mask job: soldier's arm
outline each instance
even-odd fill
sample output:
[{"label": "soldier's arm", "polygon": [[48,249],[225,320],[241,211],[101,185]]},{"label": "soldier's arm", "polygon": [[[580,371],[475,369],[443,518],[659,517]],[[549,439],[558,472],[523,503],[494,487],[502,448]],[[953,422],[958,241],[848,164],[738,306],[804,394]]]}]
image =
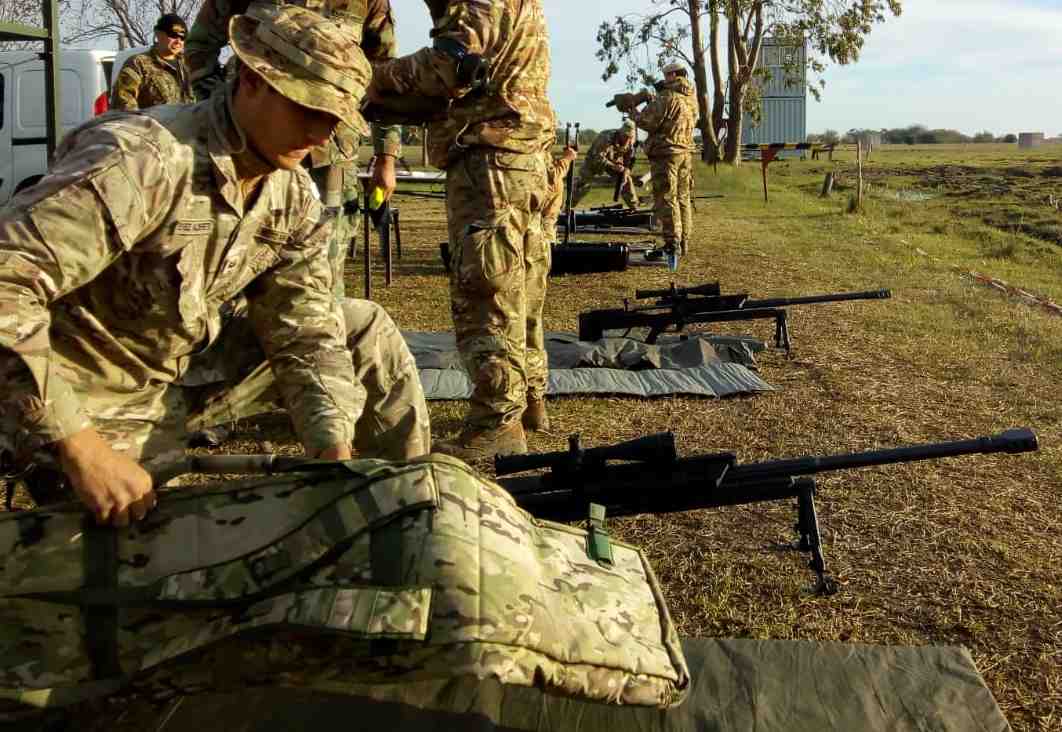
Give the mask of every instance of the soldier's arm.
[{"label": "soldier's arm", "polygon": [[635,112],[631,116],[637,127],[651,133],[655,132],[660,126],[665,116],[666,100],[660,96],[656,96],[639,112]]},{"label": "soldier's arm", "polygon": [[480,0],[452,0],[441,17],[436,20],[432,35],[434,44],[412,54],[379,64],[375,69],[369,94],[389,95],[418,94],[430,97],[460,98],[475,88],[477,59],[485,55],[495,45],[502,8],[500,2],[484,2]]},{"label": "soldier's arm", "polygon": [[219,60],[221,51],[228,43],[228,22],[233,15],[246,12],[250,0],[205,0],[198,13],[186,39],[185,57],[191,84],[198,98],[202,100],[210,96],[213,89],[223,78],[223,72]]},{"label": "soldier's arm", "polygon": [[50,335],[50,308],[55,301],[92,280],[124,252],[132,248],[143,232],[152,230],[166,210],[157,200],[171,187],[165,165],[159,162],[155,149],[135,138],[121,141],[100,128],[77,133],[76,147],[56,161],[41,182],[19,194],[0,214],[0,353],[19,362],[21,392],[4,394],[6,399],[21,406],[23,426],[45,444],[63,439],[90,426],[89,416],[55,366]]},{"label": "soldier's arm", "polygon": [[140,87],[143,81],[143,77],[137,67],[134,56],[124,63],[115,82],[110,105],[111,109],[129,111],[139,109],[138,99]]},{"label": "soldier's arm", "polygon": [[625,164],[624,151],[616,145],[611,143],[602,150],[601,158],[605,165],[611,172],[620,173],[625,169]]},{"label": "soldier's arm", "polygon": [[269,360],[280,392],[291,417],[297,435],[309,454],[316,455],[337,446],[350,446],[354,436],[354,425],[364,406],[366,396],[364,389],[355,377],[351,354],[347,346],[345,320],[333,293],[331,268],[327,257],[331,223],[318,223],[321,215],[320,205],[307,194],[297,204],[300,210],[295,220],[307,222],[282,251],[280,263],[253,282],[247,290],[250,322]]},{"label": "soldier's arm", "polygon": [[[363,32],[362,48],[367,58],[374,66],[397,57],[397,46],[393,16],[389,0],[369,0]],[[389,155],[397,158],[401,156],[402,149],[401,140],[401,125],[384,125],[372,123],[372,138],[375,155]]]}]

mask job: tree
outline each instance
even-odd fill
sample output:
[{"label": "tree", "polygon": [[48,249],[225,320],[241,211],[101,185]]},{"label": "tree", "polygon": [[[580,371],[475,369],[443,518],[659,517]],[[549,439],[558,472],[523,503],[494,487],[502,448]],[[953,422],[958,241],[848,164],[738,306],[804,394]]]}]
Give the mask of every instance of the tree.
[{"label": "tree", "polygon": [[[820,74],[828,61],[841,65],[857,62],[866,37],[876,23],[901,13],[901,0],[650,0],[653,10],[648,13],[620,16],[599,26],[597,57],[605,64],[604,81],[624,70],[628,87],[649,83],[662,65],[673,59],[681,59],[693,68],[700,118],[698,125],[705,141],[703,158],[707,161],[723,160],[737,166],[740,162],[740,143],[744,113],[759,111],[760,51],[766,36],[800,48],[806,43],[810,55],[792,54],[782,66],[787,77],[807,83],[813,95],[819,98],[824,82],[805,79],[805,70]],[[726,30],[726,82],[722,68],[720,32]],[[710,69],[713,88],[709,105],[708,76]],[[701,30],[707,20],[707,40]]]},{"label": "tree", "polygon": [[1018,138],[1016,134],[1011,133],[1003,136],[1002,142],[1009,144],[1013,144],[1018,142]]},{"label": "tree", "polygon": [[[0,5],[0,23],[16,23],[33,27],[42,27],[43,23],[42,5],[40,0],[4,0]],[[41,43],[37,41],[7,41],[0,43],[0,50],[14,50],[18,49],[41,50]],[[60,0],[59,4],[60,14],[69,7],[67,0]]]},{"label": "tree", "polygon": [[169,13],[177,13],[191,26],[203,0],[83,0],[78,13],[68,13],[70,29],[63,39],[69,42],[115,38],[120,49],[154,44],[154,26],[159,16]]},{"label": "tree", "polygon": [[995,141],[995,137],[993,133],[986,130],[976,134],[973,138],[973,143],[991,143]]}]

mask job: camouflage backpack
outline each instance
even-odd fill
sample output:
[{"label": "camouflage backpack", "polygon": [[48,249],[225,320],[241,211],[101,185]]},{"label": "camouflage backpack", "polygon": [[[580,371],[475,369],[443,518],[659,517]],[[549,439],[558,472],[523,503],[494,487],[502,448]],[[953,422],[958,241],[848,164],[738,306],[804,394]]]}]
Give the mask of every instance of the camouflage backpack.
[{"label": "camouflage backpack", "polygon": [[499,486],[481,479],[457,460],[435,456],[405,464],[368,460],[324,464],[317,469],[167,493],[147,520],[130,529],[114,530],[91,525],[76,506],[0,515],[0,710],[9,713],[33,707],[60,706],[116,693],[146,692],[155,697],[273,684],[352,693],[359,684],[459,677],[486,678],[599,701],[664,707],[681,702],[690,680],[678,639],[649,564],[637,549],[576,528],[534,520]]}]

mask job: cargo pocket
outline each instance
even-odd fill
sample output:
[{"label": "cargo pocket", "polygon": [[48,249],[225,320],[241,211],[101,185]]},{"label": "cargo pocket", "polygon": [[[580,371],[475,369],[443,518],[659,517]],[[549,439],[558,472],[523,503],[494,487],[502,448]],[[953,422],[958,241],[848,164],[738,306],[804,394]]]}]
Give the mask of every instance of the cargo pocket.
[{"label": "cargo pocket", "polygon": [[493,212],[488,216],[468,224],[462,234],[458,279],[461,290],[483,296],[491,296],[514,285],[521,271],[522,255],[510,230],[511,210]]}]

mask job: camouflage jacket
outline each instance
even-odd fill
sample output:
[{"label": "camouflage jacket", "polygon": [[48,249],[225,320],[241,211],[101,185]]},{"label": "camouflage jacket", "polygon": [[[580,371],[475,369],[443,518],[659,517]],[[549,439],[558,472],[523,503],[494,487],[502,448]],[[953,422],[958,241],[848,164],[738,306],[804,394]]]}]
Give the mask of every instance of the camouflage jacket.
[{"label": "camouflage jacket", "polygon": [[[555,117],[548,98],[550,59],[548,33],[541,0],[451,0],[433,10],[432,46],[375,67],[373,86],[383,94],[417,94],[449,101],[448,119],[429,127],[429,156],[433,165],[445,169],[467,149],[472,147],[535,155],[547,150],[555,137]],[[483,56],[487,76],[481,84],[473,85],[459,73],[459,58],[462,54]]]},{"label": "camouflage jacket", "polygon": [[19,357],[33,377],[35,393],[3,395],[5,403],[18,405],[23,426],[43,443],[60,439],[91,425],[78,393],[132,393],[175,382],[188,367],[190,357],[215,339],[222,325],[221,306],[242,291],[247,296],[250,322],[267,355],[300,439],[309,448],[318,449],[352,440],[355,418],[348,406],[356,400],[353,369],[341,311],[332,294],[332,276],[327,257],[330,230],[305,170],[268,172],[251,207],[246,210],[232,155],[237,135],[225,94],[217,94],[206,103],[97,117],[66,136],[46,177],[0,209],[0,354]]},{"label": "camouflage jacket", "polygon": [[602,131],[593,142],[585,158],[584,167],[588,172],[595,174],[606,172],[621,173],[625,168],[626,157],[630,148],[618,142],[619,131],[614,129]]},{"label": "camouflage jacket", "polygon": [[665,84],[656,97],[639,113],[633,116],[637,126],[650,133],[644,145],[647,157],[651,158],[688,153],[693,150],[693,135],[698,115],[698,111],[694,89],[690,82],[686,79],[679,77],[669,84]]},{"label": "camouflage jacket", "polygon": [[[283,4],[300,5],[342,23],[349,31],[351,43],[360,45],[370,63],[375,64],[397,56],[397,46],[390,0],[297,0],[285,3],[278,0],[205,0],[189,32],[185,54],[191,80],[201,98],[209,96],[213,81],[222,77],[219,62],[220,51],[228,44],[228,23],[233,15],[247,13],[252,6],[267,11]],[[374,150],[377,154],[401,155],[401,127],[374,124],[372,135]],[[331,144],[312,152],[313,167],[357,158],[357,140],[350,140],[338,146]]]},{"label": "camouflage jacket", "polygon": [[186,104],[195,102],[188,71],[181,56],[172,62],[164,60],[152,49],[147,52],[135,55],[126,60],[117,76],[112,92],[111,109],[129,111],[167,104]]}]

